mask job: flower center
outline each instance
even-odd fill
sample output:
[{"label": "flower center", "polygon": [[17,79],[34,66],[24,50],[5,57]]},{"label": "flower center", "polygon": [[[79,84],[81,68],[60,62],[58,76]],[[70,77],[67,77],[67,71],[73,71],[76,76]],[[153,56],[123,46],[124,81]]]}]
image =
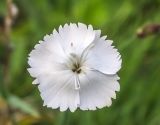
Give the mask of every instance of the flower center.
[{"label": "flower center", "polygon": [[75,64],[77,63],[73,64],[73,66],[72,71],[78,74],[81,73],[81,67],[79,63]]},{"label": "flower center", "polygon": [[81,58],[75,54],[74,53],[70,53],[69,56],[67,63],[67,67],[74,73],[75,73],[75,89],[78,90],[80,89],[80,82],[78,74],[82,73],[82,65],[83,67],[82,63]]},{"label": "flower center", "polygon": [[81,67],[82,65],[79,57],[75,54],[71,53],[70,56],[69,61],[69,65],[68,65],[71,70],[75,73],[80,74],[82,70]]}]

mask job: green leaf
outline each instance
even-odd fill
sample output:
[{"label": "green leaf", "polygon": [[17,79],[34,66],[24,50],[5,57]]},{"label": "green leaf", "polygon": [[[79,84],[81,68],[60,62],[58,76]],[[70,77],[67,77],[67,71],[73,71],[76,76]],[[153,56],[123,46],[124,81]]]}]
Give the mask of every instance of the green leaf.
[{"label": "green leaf", "polygon": [[21,110],[22,111],[35,117],[39,117],[39,115],[38,111],[29,104],[23,100],[16,96],[12,95],[10,95],[8,99],[8,102],[10,106]]}]

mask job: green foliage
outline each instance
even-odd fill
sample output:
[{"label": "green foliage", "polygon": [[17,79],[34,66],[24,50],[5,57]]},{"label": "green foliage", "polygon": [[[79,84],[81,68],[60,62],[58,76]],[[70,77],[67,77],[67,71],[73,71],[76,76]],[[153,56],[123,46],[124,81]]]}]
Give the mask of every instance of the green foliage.
[{"label": "green foliage", "polygon": [[[16,96],[8,96],[10,106],[18,108],[24,113],[34,116],[40,115],[41,117],[45,116],[45,119],[37,121],[37,124],[44,124],[87,125],[98,125],[96,124],[105,125],[160,125],[160,102],[159,98],[160,82],[160,38],[158,33],[153,35],[147,36],[144,38],[137,38],[136,33],[137,29],[147,24],[156,23],[160,23],[160,18],[159,14],[160,10],[160,0],[124,0],[122,1],[110,0],[39,0],[14,0],[19,9],[19,15],[13,27],[11,36],[13,47],[10,64],[9,73],[11,77],[11,81],[7,89]],[[103,35],[107,34],[108,38],[114,40],[113,44],[117,47],[122,55],[122,68],[119,74],[120,78],[121,90],[117,95],[117,99],[113,101],[113,105],[109,108],[105,108],[95,111],[81,111],[79,110],[74,113],[67,112],[67,117],[65,114],[58,111],[42,107],[42,103],[38,90],[31,84],[32,80],[26,70],[28,66],[27,61],[28,54],[33,48],[36,43],[46,34],[51,33],[54,28],[58,28],[60,24],[70,23],[68,22],[82,22],[87,24],[91,24],[97,29],[101,29]],[[0,3],[0,14],[5,14],[5,2],[2,0]],[[0,54],[2,57],[4,51],[0,47]],[[31,100],[30,104],[26,103],[26,100]],[[0,69],[2,69],[2,64],[0,64]],[[2,77],[0,77],[0,82],[2,81]],[[36,106],[36,109],[32,108]]]},{"label": "green foliage", "polygon": [[12,95],[10,95],[8,99],[9,104],[10,106],[23,111],[25,113],[27,113],[35,117],[39,117],[39,113],[37,112],[35,108],[34,108],[29,104],[16,96]]}]

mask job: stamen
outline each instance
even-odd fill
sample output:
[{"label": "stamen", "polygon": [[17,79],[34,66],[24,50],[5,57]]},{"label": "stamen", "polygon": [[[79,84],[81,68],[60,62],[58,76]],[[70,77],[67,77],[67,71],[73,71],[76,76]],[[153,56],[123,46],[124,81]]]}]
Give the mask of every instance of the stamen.
[{"label": "stamen", "polygon": [[78,91],[77,93],[75,102],[77,105],[78,108],[80,105],[80,96]]},{"label": "stamen", "polygon": [[75,75],[75,89],[78,90],[80,89],[80,81],[77,75]]},{"label": "stamen", "polygon": [[82,67],[81,62],[79,58],[76,54],[72,53],[70,53],[69,67],[74,73],[79,74],[80,74],[82,70],[81,67],[81,65]]},{"label": "stamen", "polygon": [[78,68],[76,72],[79,74],[80,72],[81,74],[81,68]]}]

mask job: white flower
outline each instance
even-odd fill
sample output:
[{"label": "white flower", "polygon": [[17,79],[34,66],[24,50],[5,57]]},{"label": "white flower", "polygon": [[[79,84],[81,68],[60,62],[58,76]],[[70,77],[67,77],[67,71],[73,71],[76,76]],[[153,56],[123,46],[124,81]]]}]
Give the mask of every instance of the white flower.
[{"label": "white flower", "polygon": [[36,45],[34,50],[29,54],[28,64],[32,67],[28,69],[31,76],[35,78],[34,84],[38,84],[38,87],[45,106],[55,109],[60,107],[60,111],[64,111],[68,109],[73,112],[79,107],[80,109],[85,110],[96,110],[96,108],[101,108],[106,106],[110,106],[112,102],[111,98],[116,98],[116,94],[115,91],[119,91],[120,87],[118,82],[119,78],[116,73],[118,72],[121,67],[121,57],[119,53],[112,45],[111,47],[112,41],[110,40],[106,40],[106,36],[100,38],[101,30],[94,30],[90,24],[88,27],[84,24],[80,23],[77,25],[72,23],[69,25],[65,23],[64,27],[60,26],[58,32],[55,29],[52,34],[45,36],[43,41],[41,41]]}]

